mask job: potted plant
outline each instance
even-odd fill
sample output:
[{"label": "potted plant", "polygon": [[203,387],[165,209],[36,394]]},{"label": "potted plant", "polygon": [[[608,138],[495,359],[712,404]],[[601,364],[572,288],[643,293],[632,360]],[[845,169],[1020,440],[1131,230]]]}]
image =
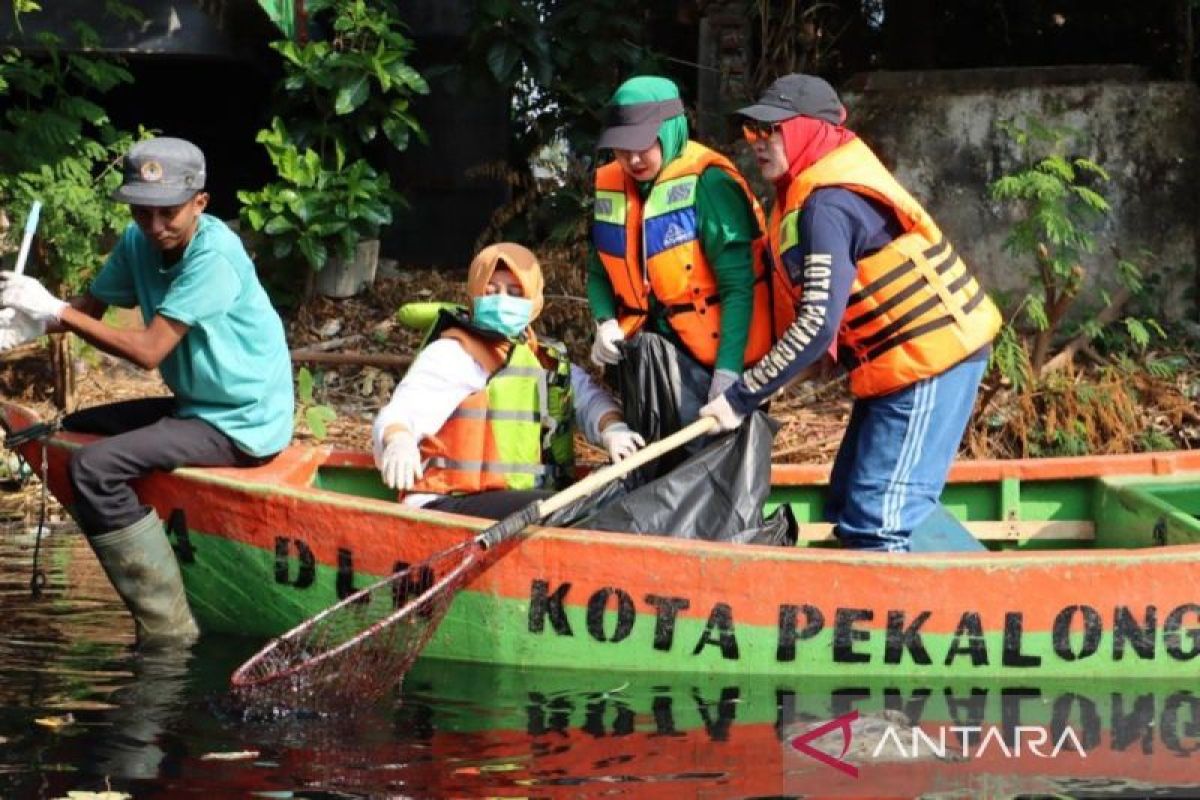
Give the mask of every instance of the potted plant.
[{"label": "potted plant", "polygon": [[379,165],[387,149],[405,150],[414,135],[423,139],[423,131],[410,109],[412,96],[429,92],[425,79],[406,62],[413,48],[390,2],[359,0],[315,0],[307,6],[312,28],[327,35],[303,42],[283,41],[271,45],[285,59],[279,112],[256,139],[265,147],[279,177],[260,190],[239,192],[242,225],[270,239],[270,252],[276,259],[301,258],[309,269],[309,285],[330,296],[350,296],[373,280],[378,251],[378,230],[391,222],[393,210],[405,202]]}]

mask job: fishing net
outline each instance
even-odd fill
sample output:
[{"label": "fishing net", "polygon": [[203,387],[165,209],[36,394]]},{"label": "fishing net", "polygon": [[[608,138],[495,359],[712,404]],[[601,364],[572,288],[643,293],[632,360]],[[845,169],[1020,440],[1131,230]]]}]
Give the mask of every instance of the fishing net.
[{"label": "fishing net", "polygon": [[513,538],[530,525],[545,520],[660,455],[711,430],[715,422],[706,417],[646,447],[622,461],[599,470],[565,490],[509,514],[472,539],[438,553],[348,597],[275,640],[239,668],[230,679],[234,694],[248,705],[270,704],[271,708],[321,713],[350,711],[370,703],[399,682],[445,614],[457,590],[485,565],[484,553],[494,558],[500,544]]},{"label": "fishing net", "polygon": [[469,578],[482,550],[474,538],[413,565],[352,594],[271,642],[232,674],[231,685],[237,698],[249,705],[318,713],[348,712],[369,704],[397,685],[445,614],[459,586]]}]

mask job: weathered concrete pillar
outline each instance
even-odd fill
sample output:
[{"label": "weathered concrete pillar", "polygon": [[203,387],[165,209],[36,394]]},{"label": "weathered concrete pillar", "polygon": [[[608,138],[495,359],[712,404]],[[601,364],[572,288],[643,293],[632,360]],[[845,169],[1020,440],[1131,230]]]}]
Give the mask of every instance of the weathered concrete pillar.
[{"label": "weathered concrete pillar", "polygon": [[729,137],[728,114],[735,108],[743,104],[750,92],[748,85],[750,68],[750,4],[741,0],[715,0],[705,5],[699,28],[698,57],[699,68],[697,100],[698,136],[705,141],[720,142]]}]

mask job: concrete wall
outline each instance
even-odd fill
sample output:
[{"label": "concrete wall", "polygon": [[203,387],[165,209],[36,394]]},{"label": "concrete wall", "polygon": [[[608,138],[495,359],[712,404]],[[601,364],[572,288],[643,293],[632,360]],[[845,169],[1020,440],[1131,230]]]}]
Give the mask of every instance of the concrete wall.
[{"label": "concrete wall", "polygon": [[[1106,224],[1097,231],[1097,253],[1083,265],[1088,271],[1087,301],[1094,307],[1102,301],[1094,287],[1113,285],[1114,249],[1161,278],[1160,307],[1144,309],[1163,317],[1197,319],[1197,182],[1200,177],[1197,124],[1200,108],[1195,84],[1147,82],[1134,69],[1068,68],[920,73],[876,73],[859,78],[841,93],[850,112],[847,125],[858,132],[942,226],[991,290],[1020,290],[1032,265],[1003,251],[1012,214],[987,198],[987,184],[1015,169],[1017,149],[997,127],[999,120],[1033,118],[1048,126],[1073,128],[1080,133],[1074,153],[1092,159],[1110,173],[1111,181],[1102,188],[1113,209]],[[1150,263],[1141,254],[1144,249],[1154,254]]]}]

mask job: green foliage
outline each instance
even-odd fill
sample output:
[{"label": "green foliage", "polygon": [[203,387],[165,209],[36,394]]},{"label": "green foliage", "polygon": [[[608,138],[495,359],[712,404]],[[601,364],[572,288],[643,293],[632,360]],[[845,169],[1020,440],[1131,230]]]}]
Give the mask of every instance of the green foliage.
[{"label": "green foliage", "polygon": [[36,0],[12,0],[12,7],[14,18],[19,28],[20,26],[20,15],[35,12],[41,10],[40,3]]},{"label": "green foliage", "polygon": [[413,96],[428,93],[426,80],[406,62],[414,49],[390,3],[359,0],[315,0],[306,7],[314,30],[327,30],[328,38],[299,42],[281,41],[271,45],[283,58],[284,71],[278,112],[270,128],[260,131],[256,140],[266,148],[279,179],[256,191],[238,192],[243,224],[271,239],[271,254],[282,261],[297,253],[312,270],[321,270],[331,257],[352,258],[357,241],[377,236],[381,227],[392,222],[394,208],[403,207],[404,199],[392,188],[388,176],[371,162],[385,149],[406,150],[414,136],[424,139],[424,132],[409,108]]},{"label": "green foliage", "polygon": [[429,93],[427,81],[407,62],[415,47],[386,3],[359,0],[319,0],[308,3],[307,11],[315,26],[323,24],[333,33],[329,40],[300,43],[288,40],[271,44],[284,58],[285,76],[283,84],[287,104],[306,113],[295,118],[291,132],[298,147],[316,147],[323,159],[331,156],[327,149],[336,142],[349,149],[352,158],[359,154],[353,143],[368,145],[382,133],[396,150],[407,150],[412,136],[425,136],[410,108],[412,97]]},{"label": "green foliage", "polygon": [[1036,427],[1029,432],[1028,453],[1030,457],[1038,458],[1057,457],[1075,457],[1090,454],[1091,450],[1085,425],[1079,421],[1069,421],[1063,426],[1053,430]]},{"label": "green foliage", "polygon": [[306,367],[301,367],[297,374],[297,397],[296,426],[305,425],[316,440],[323,440],[328,434],[328,425],[337,418],[337,413],[331,406],[316,402],[315,395],[318,381]]},{"label": "green foliage", "polygon": [[1169,380],[1176,377],[1183,370],[1189,366],[1188,357],[1181,355],[1172,355],[1160,358],[1153,358],[1144,363],[1146,371],[1153,377],[1164,380]]},{"label": "green foliage", "polygon": [[[120,174],[113,166],[133,142],[132,135],[115,130],[101,104],[104,93],[133,79],[121,62],[84,53],[64,54],[64,38],[45,32],[37,37],[46,54],[35,58],[12,48],[0,54],[0,92],[6,96],[5,109],[0,125],[0,207],[26,212],[35,197],[43,202],[37,253],[43,262],[42,277],[52,284],[64,284],[69,292],[82,288],[96,271],[113,238],[130,221],[127,207],[112,202],[107,195],[120,183]],[[74,42],[86,49],[99,43],[95,31],[78,21],[73,26]],[[37,11],[37,3],[14,3],[17,14]],[[10,219],[9,239],[18,239],[23,226]],[[109,4],[117,13],[129,13],[128,7],[110,0]]]},{"label": "green foliage", "polygon": [[1171,437],[1160,431],[1153,429],[1148,429],[1139,436],[1137,445],[1140,452],[1172,451],[1179,447]]},{"label": "green foliage", "polygon": [[[1077,131],[1049,127],[1029,118],[1022,127],[1007,121],[998,126],[1020,150],[1021,164],[1014,172],[1001,176],[988,187],[991,199],[1015,208],[1018,214],[1005,241],[1005,248],[1025,266],[1027,291],[1020,298],[1006,328],[1008,348],[1024,342],[1020,330],[1031,330],[1034,334],[1025,376],[1011,372],[1022,365],[1011,353],[993,362],[1015,386],[1027,386],[1029,374],[1037,375],[1049,356],[1052,338],[1060,332],[1070,309],[1081,293],[1090,263],[1099,261],[1102,269],[1110,269],[1117,282],[1135,295],[1144,289],[1141,266],[1115,252],[1109,266],[1096,257],[1095,231],[1112,210],[1101,189],[1111,178],[1104,168],[1091,159],[1067,154],[1068,148]],[[1121,322],[1127,342],[1135,349],[1144,349],[1160,329],[1154,320],[1125,317]],[[1086,317],[1077,322],[1073,332],[1094,341],[1106,333],[1106,324],[1095,317]],[[1098,293],[1106,305],[1112,300],[1103,292]]]},{"label": "green foliage", "polygon": [[594,0],[584,3],[561,0],[486,0],[479,5],[469,41],[469,51],[475,59],[482,58],[492,82],[514,93],[513,118],[525,137],[523,150],[530,156],[562,136],[574,151],[590,153],[603,121],[603,110],[615,86],[629,76],[657,66],[657,60],[639,44],[647,27],[648,13],[620,0]]},{"label": "green foliage", "polygon": [[510,96],[514,133],[506,165],[489,176],[503,179],[512,187],[513,200],[495,217],[492,234],[529,241],[550,240],[564,245],[578,242],[587,230],[579,221],[587,219],[592,195],[590,177],[596,139],[603,127],[604,110],[613,91],[624,79],[639,73],[662,71],[658,57],[642,45],[650,28],[651,5],[638,5],[616,0],[591,0],[585,3],[563,0],[485,0],[477,5],[462,76]]},{"label": "green foliage", "polygon": [[1032,373],[1028,354],[1021,339],[1010,325],[1004,325],[994,342],[991,357],[991,367],[996,370],[1009,381],[1014,391],[1022,391],[1032,384]]},{"label": "green foliage", "polygon": [[392,221],[392,204],[399,202],[398,196],[391,190],[388,176],[377,173],[364,158],[347,163],[342,147],[336,146],[332,164],[326,165],[312,148],[297,148],[280,118],[275,117],[271,128],[260,131],[256,140],[266,147],[280,179],[257,191],[239,191],[238,198],[243,205],[240,217],[254,230],[270,236],[273,256],[282,260],[297,252],[315,271],[323,268],[331,255],[350,258],[358,240],[377,235],[380,227]]}]

